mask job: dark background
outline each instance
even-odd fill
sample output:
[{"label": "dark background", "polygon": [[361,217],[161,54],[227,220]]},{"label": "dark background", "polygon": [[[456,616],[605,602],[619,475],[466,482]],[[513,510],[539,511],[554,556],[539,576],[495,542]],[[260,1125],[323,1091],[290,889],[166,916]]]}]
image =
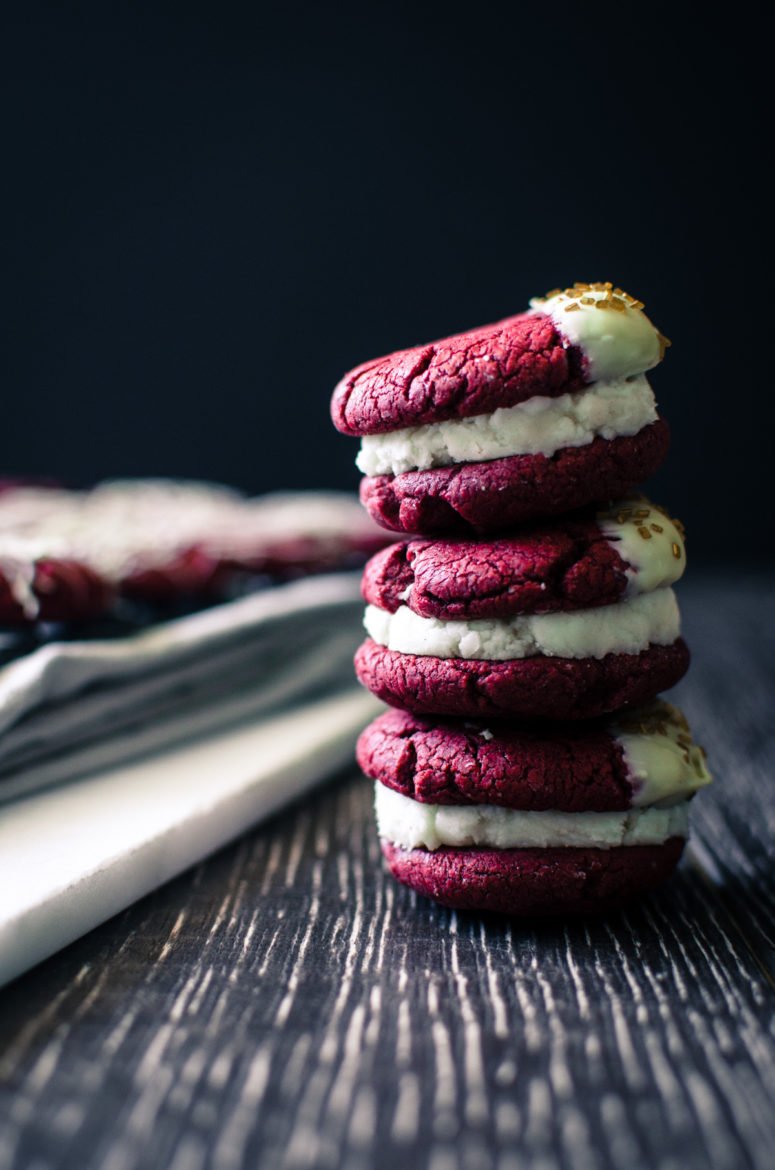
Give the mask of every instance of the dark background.
[{"label": "dark background", "polygon": [[771,140],[754,47],[763,33],[732,10],[589,4],[528,6],[512,4],[272,5],[21,5],[5,23],[0,68],[4,119],[2,203],[5,337],[0,472],[50,474],[79,485],[109,475],[160,474],[222,479],[256,492],[276,487],[356,486],[355,442],[336,435],[328,420],[329,391],[346,368],[366,358],[519,311],[531,295],[574,280],[610,279],[637,295],[674,346],[652,382],[674,432],[672,455],[651,493],[689,523],[692,556],[707,561],[757,560],[769,554],[765,484],[773,456],[769,265],[766,260],[771,199],[762,168]]}]

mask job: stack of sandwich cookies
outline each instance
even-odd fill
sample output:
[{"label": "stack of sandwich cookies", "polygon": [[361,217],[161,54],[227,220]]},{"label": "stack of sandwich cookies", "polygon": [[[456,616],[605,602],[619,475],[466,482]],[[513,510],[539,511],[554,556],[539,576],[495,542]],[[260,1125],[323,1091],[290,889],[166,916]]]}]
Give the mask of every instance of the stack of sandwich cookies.
[{"label": "stack of sandwich cookies", "polygon": [[334,391],[332,414],[340,431],[361,436],[362,501],[381,525],[411,535],[374,556],[363,574],[367,638],[355,657],[360,681],[398,711],[379,718],[361,737],[358,760],[375,783],[378,826],[387,863],[398,880],[450,906],[524,914],[601,909],[663,881],[677,864],[688,832],[688,801],[709,776],[680,713],[654,699],[684,676],[689,661],[673,587],[686,566],[681,524],[632,489],[665,458],[669,436],[644,373],[660,361],[668,343],[645,316],[642,304],[608,283],[554,290],[522,316],[357,367]]}]

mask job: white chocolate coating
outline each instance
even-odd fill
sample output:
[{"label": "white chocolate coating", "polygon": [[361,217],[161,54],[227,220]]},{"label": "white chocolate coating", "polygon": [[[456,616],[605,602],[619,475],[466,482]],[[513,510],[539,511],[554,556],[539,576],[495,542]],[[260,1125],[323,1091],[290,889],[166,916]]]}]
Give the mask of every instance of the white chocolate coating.
[{"label": "white chocolate coating", "polygon": [[582,392],[555,397],[535,396],[515,406],[498,409],[491,413],[401,429],[383,434],[364,436],[356,463],[362,473],[369,476],[400,473],[462,463],[489,461],[510,456],[539,454],[549,457],[561,449],[584,446],[599,436],[607,440],[635,434],[657,419],[655,399],[647,379],[642,375],[629,380],[623,378],[597,383]]},{"label": "white chocolate coating", "polygon": [[650,370],[661,361],[665,341],[635,300],[623,292],[600,286],[585,286],[557,292],[548,298],[533,298],[530,303],[532,311],[550,316],[559,331],[571,345],[579,347],[584,355],[588,381],[593,382],[624,378]]},{"label": "white chocolate coating", "polygon": [[712,781],[702,749],[692,741],[689,726],[679,709],[663,701],[657,701],[649,706],[621,716],[611,729],[622,750],[634,789],[632,801],[634,806],[657,805],[666,806],[689,796]]},{"label": "white chocolate coating", "polygon": [[610,605],[572,612],[518,615],[505,619],[484,619],[447,621],[419,616],[403,605],[393,614],[373,605],[367,606],[364,622],[367,631],[375,642],[392,650],[412,655],[485,660],[513,660],[542,655],[551,657],[600,659],[611,653],[639,653],[652,644],[669,645],[680,636],[680,617],[676,599],[672,589],[664,588]]},{"label": "white chocolate coating", "polygon": [[611,848],[621,846],[658,845],[673,837],[688,837],[688,801],[666,808],[653,808],[613,812],[522,811],[490,805],[444,805],[422,804],[377,782],[375,786],[375,808],[379,837],[405,848],[474,847],[497,849],[520,848],[582,847]]},{"label": "white chocolate coating", "polygon": [[629,594],[648,592],[672,584],[682,576],[686,565],[685,543],[682,529],[668,514],[643,496],[615,502],[606,512],[597,514],[597,524],[629,567],[627,571]]}]

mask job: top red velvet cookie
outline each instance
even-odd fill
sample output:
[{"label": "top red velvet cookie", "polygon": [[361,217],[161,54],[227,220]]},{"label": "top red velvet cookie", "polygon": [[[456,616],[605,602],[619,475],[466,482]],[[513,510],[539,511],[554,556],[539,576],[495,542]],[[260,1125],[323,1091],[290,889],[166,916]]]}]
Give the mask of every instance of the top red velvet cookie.
[{"label": "top red velvet cookie", "polygon": [[526,313],[489,325],[367,362],[348,372],[335,389],[332,402],[332,419],[342,433],[357,436],[382,433],[405,427],[486,413],[499,407],[512,406],[538,394],[553,397],[580,389],[584,382],[582,353],[574,346],[569,346],[549,316]]},{"label": "top red velvet cookie", "polygon": [[334,389],[331,418],[342,433],[358,436],[381,434],[402,428],[475,416],[520,404],[535,396],[553,397],[581,390],[586,383],[632,377],[653,367],[660,360],[666,342],[642,311],[642,304],[609,283],[579,284],[563,291],[555,290],[532,303],[531,311],[485,326],[373,360],[351,370]]}]

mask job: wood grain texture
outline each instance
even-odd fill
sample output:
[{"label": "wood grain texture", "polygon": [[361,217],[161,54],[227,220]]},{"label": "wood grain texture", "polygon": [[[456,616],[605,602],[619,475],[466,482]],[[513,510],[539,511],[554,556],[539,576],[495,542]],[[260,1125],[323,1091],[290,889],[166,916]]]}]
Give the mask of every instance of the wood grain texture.
[{"label": "wood grain texture", "polygon": [[352,772],[99,929],[0,993],[0,1170],[231,1170],[426,1166],[431,1170],[593,1170],[625,1167],[629,1170],[771,1170],[775,1145],[775,897],[772,887],[775,817],[772,787],[775,599],[763,583],[708,582],[682,590],[695,669],[676,695],[708,750],[718,783],[695,803],[696,842],[678,876],[656,896],[605,920],[560,924],[512,923],[449,912],[412,895],[384,875],[373,830],[370,785]]}]

